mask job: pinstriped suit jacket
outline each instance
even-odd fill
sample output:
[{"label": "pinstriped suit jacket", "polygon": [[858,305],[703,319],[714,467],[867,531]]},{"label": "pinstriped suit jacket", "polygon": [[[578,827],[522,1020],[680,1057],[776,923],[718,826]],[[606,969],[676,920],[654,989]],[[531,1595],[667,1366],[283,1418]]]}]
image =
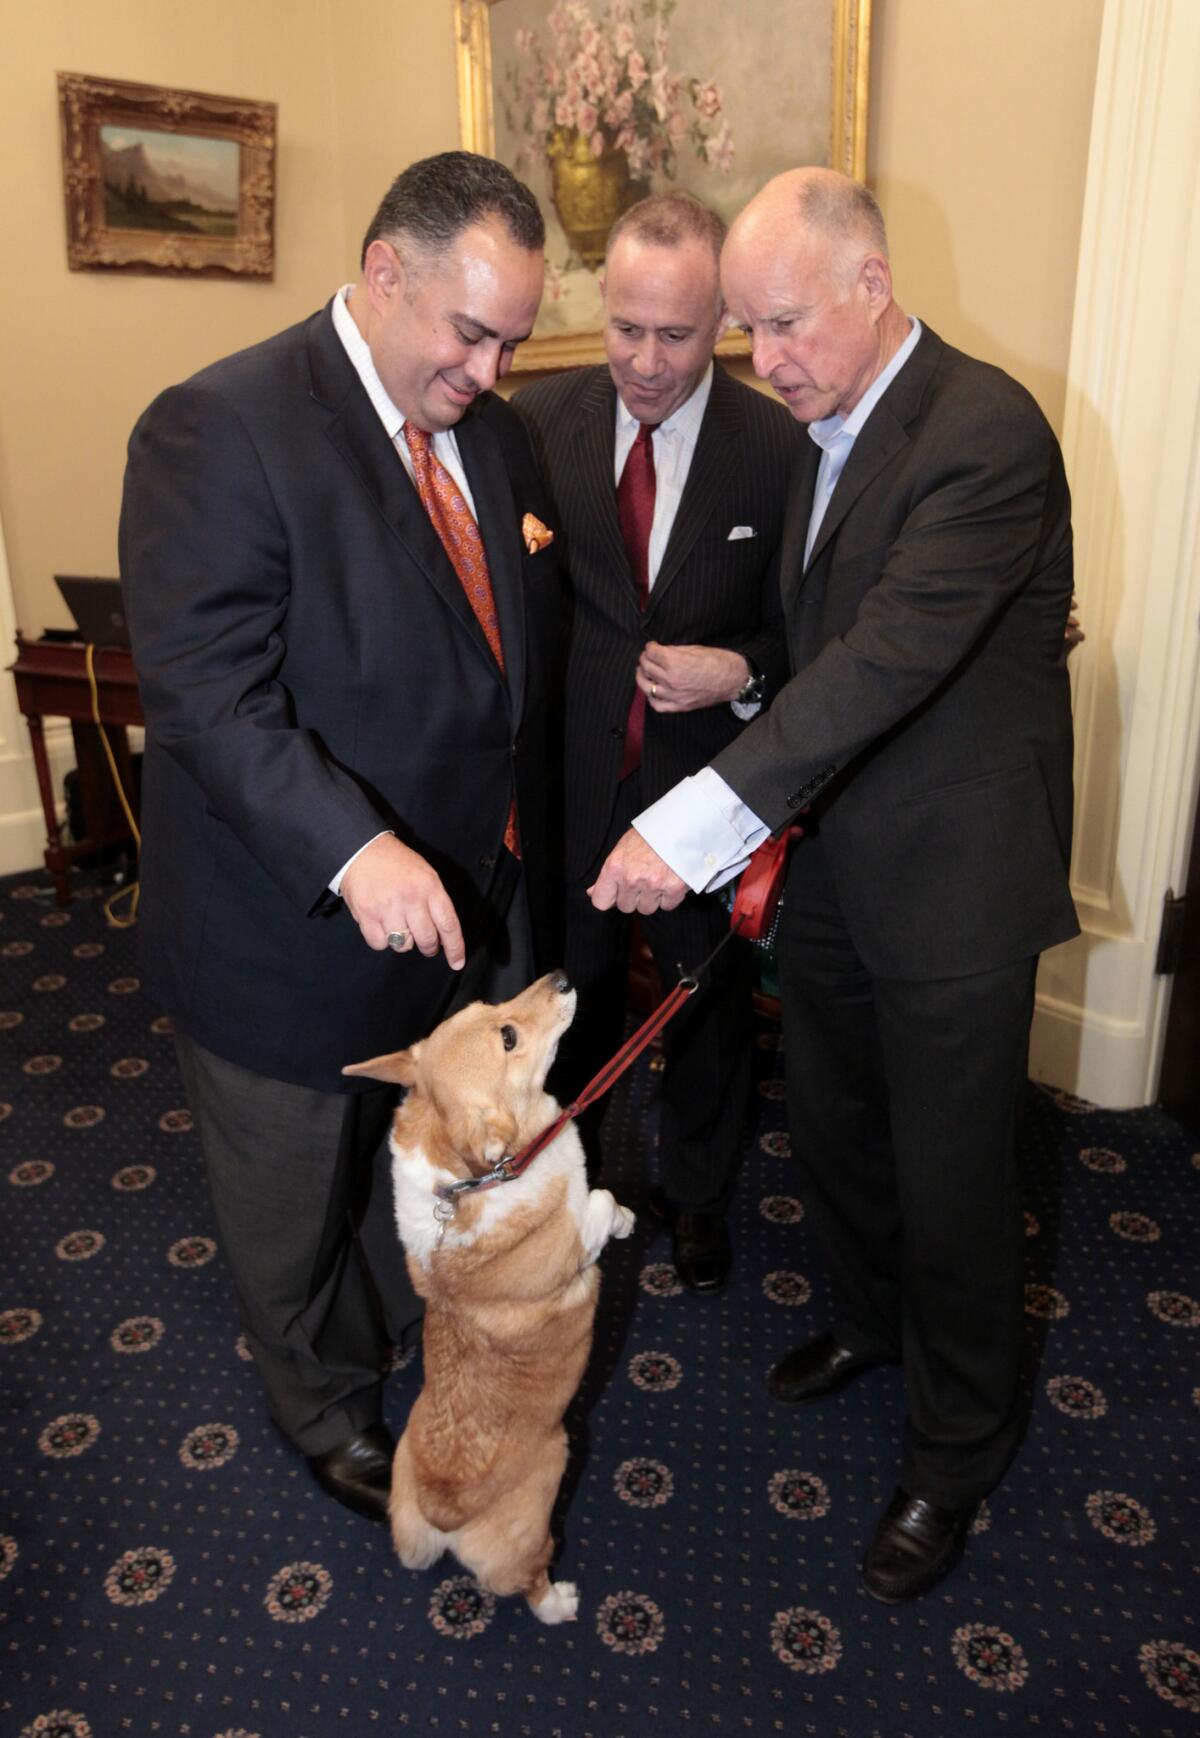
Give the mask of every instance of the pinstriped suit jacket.
[{"label": "pinstriped suit jacket", "polygon": [[[644,643],[712,645],[744,653],[766,676],[768,702],[788,674],[779,581],[779,558],[789,477],[802,432],[782,406],[730,378],[718,365],[685,488],[647,610],[642,616],[619,526],[613,470],[616,392],[607,367],[585,367],[523,389],[511,400],[531,431],[549,487],[559,556],[571,596],[571,631],[565,695],[565,815],[567,875],[573,880],[589,874],[603,846],[617,791],[624,727]],[[649,803],[727,746],[743,727],[728,703],[691,712],[662,715],[646,709],[641,792]],[[753,527],[755,536],[728,540],[735,526]]]}]

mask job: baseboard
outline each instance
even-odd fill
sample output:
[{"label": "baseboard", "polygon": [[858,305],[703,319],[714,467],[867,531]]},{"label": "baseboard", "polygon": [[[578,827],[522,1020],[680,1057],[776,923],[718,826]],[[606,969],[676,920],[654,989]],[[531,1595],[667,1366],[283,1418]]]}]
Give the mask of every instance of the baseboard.
[{"label": "baseboard", "polygon": [[1147,1076],[1147,1032],[1142,1022],[1126,1022],[1090,1015],[1076,1007],[1039,997],[1032,1025],[1030,1053],[1030,1078],[1108,1109],[1129,1109],[1143,1107],[1148,1101]]}]

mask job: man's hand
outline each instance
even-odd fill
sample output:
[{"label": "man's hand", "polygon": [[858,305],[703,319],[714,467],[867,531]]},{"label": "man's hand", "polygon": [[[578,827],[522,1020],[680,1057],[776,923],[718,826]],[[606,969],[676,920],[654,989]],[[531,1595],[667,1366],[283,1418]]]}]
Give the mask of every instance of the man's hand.
[{"label": "man's hand", "polygon": [[466,961],[465,944],[455,909],[437,873],[424,858],[389,834],[375,839],[354,858],[342,879],[341,895],[369,947],[378,951],[388,946],[388,933],[404,933],[424,956],[434,956],[441,948],[451,969],[460,970]]},{"label": "man's hand", "polygon": [[750,677],[750,665],[742,654],[721,648],[698,645],[665,645],[651,641],[644,647],[636,672],[637,685],[646,696],[648,704],[658,713],[675,713],[703,708],[734,700]]},{"label": "man's hand", "polygon": [[688,891],[688,886],[645,841],[635,830],[630,828],[618,842],[602,867],[596,881],[588,891],[596,910],[609,910],[615,904],[622,912],[648,915],[659,910],[672,910],[680,904]]}]

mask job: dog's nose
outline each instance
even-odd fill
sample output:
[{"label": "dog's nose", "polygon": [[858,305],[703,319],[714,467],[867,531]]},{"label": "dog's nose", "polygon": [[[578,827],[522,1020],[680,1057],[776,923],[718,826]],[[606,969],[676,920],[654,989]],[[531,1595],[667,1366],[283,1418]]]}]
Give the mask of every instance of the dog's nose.
[{"label": "dog's nose", "polygon": [[550,974],[550,986],[559,993],[565,993],[573,987],[565,970],[560,968]]}]

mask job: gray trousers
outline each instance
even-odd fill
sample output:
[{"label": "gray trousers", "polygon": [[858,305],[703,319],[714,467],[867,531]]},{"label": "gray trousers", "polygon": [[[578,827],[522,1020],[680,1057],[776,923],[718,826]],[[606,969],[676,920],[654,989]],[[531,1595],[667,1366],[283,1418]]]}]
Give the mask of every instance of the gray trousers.
[{"label": "gray trousers", "polygon": [[262,1077],[216,1056],[179,1033],[175,1043],[185,1090],[199,1135],[222,1248],[235,1288],[249,1348],[267,1390],[272,1419],[305,1455],[321,1454],[381,1418],[381,1367],[388,1347],[414,1335],[423,1307],[410,1286],[393,1216],[390,1171],[386,1142],[398,1092],[387,1085],[356,1095],[326,1093]]},{"label": "gray trousers", "polygon": [[[267,1391],[271,1416],[285,1435],[306,1455],[322,1454],[381,1418],[382,1363],[389,1345],[409,1344],[418,1332],[424,1306],[411,1287],[394,1219],[388,1134],[399,1091],[387,1084],[354,1094],[327,1093],[260,1076],[212,1053],[177,1031],[176,1048],[184,1086],[199,1136],[222,1247],[235,1287],[248,1345]],[[488,944],[474,953],[455,984],[446,1014],[471,1000],[506,1000],[530,982],[532,950],[523,878],[507,854],[497,904],[504,914]]]}]

